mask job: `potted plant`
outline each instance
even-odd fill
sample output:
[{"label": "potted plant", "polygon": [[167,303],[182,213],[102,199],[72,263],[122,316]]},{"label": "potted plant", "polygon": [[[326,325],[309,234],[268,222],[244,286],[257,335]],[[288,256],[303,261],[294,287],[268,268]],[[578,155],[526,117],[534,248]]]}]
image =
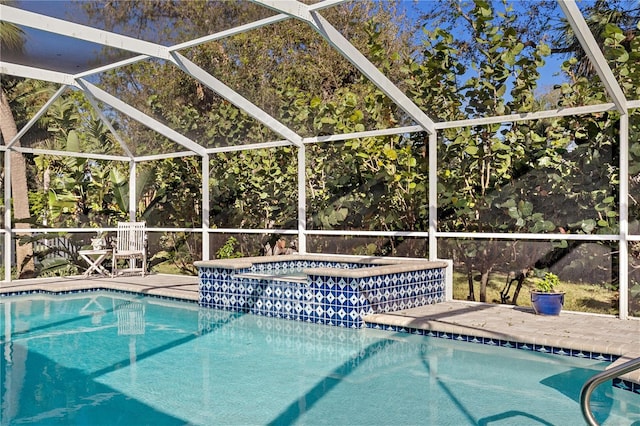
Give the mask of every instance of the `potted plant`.
[{"label": "potted plant", "polygon": [[105,248],[106,248],[106,244],[105,235],[103,232],[98,231],[96,232],[96,236],[95,238],[91,238],[91,243],[93,250],[101,250]]},{"label": "potted plant", "polygon": [[564,292],[559,292],[555,291],[555,286],[560,283],[558,276],[550,272],[546,272],[541,280],[537,281],[536,289],[531,291],[531,301],[536,314],[541,315],[559,315],[564,303]]}]

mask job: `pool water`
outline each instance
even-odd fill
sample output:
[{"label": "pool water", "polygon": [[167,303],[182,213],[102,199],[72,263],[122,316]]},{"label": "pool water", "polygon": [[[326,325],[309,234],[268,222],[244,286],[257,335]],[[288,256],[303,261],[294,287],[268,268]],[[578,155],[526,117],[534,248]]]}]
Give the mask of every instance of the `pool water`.
[{"label": "pool water", "polygon": [[[197,304],[106,292],[94,292],[61,296],[37,295],[0,297],[0,384],[2,391],[0,424],[85,425],[281,425],[288,424],[311,425],[584,425],[578,399],[583,382],[607,366],[606,362],[530,352],[371,329],[349,329],[199,308]],[[629,425],[640,421],[640,396],[614,387],[609,382],[598,387],[591,400],[596,419],[604,425]]]}]

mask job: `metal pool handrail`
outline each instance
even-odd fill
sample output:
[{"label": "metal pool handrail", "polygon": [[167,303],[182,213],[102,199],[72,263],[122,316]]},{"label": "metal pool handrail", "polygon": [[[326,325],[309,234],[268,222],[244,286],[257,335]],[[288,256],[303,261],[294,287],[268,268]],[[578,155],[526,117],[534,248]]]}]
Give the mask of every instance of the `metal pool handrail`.
[{"label": "metal pool handrail", "polygon": [[592,392],[597,386],[606,381],[625,374],[640,368],[640,357],[626,362],[620,365],[611,368],[597,374],[590,378],[583,386],[581,391],[580,398],[582,413],[585,419],[590,426],[598,426],[599,424],[595,419],[590,408],[590,400]]}]

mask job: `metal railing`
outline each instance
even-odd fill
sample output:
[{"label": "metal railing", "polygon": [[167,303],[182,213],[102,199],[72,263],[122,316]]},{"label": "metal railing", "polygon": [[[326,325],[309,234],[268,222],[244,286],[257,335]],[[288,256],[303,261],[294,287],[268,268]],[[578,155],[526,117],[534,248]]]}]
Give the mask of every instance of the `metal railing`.
[{"label": "metal railing", "polygon": [[582,413],[585,419],[590,426],[598,426],[599,424],[594,417],[590,407],[590,401],[592,393],[596,387],[606,381],[623,375],[640,368],[640,357],[626,362],[620,365],[611,368],[597,374],[590,378],[583,386],[581,391],[580,398]]}]

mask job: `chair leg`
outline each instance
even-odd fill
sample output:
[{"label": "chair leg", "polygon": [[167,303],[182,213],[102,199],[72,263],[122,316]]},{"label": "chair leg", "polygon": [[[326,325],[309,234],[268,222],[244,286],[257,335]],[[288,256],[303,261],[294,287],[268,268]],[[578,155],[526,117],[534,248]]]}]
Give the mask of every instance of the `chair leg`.
[{"label": "chair leg", "polygon": [[[142,276],[146,276],[146,269],[147,265],[146,256],[141,256],[134,255],[126,257],[119,257],[113,256],[112,261],[112,271],[111,276],[114,277],[121,273],[125,273],[129,275],[134,274],[140,271]],[[119,267],[118,260],[120,260],[126,264],[121,268]],[[141,269],[138,265],[138,260],[142,261],[141,262]]]}]

